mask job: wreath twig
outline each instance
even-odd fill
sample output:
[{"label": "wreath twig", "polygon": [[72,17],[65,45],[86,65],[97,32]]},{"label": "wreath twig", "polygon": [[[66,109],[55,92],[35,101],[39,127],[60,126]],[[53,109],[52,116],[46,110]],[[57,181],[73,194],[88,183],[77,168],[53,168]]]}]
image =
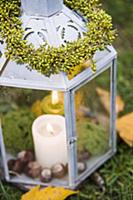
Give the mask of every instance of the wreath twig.
[{"label": "wreath twig", "polygon": [[52,74],[60,73],[62,71],[67,73],[74,69],[74,65],[75,66],[82,64],[85,60],[92,59],[94,54],[98,50],[103,50],[106,46],[111,44],[115,38],[116,32],[117,31],[113,30],[111,17],[103,10],[102,10],[98,0],[64,0],[65,4],[72,9],[81,11],[80,12],[87,18],[88,22],[86,25],[88,30],[84,37],[77,40],[71,43],[67,43],[65,47],[61,45],[59,48],[51,47],[45,48],[45,45],[40,46],[36,51],[32,44],[28,44],[26,40],[23,39],[24,31],[21,26],[21,21],[19,17],[21,16],[20,1],[18,0],[1,0],[0,13],[0,36],[6,43],[6,56],[20,63],[24,64],[28,64],[31,68],[36,70],[49,77]]}]

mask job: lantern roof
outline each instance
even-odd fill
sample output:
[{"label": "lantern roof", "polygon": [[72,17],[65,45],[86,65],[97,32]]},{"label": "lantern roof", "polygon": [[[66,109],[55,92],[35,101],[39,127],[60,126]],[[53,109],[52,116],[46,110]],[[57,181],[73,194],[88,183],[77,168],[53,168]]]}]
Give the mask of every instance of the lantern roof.
[{"label": "lantern roof", "polygon": [[52,75],[48,77],[40,73],[35,70],[30,70],[29,71],[28,66],[21,64],[17,64],[17,63],[10,60],[8,62],[3,56],[0,61],[0,63],[4,62],[4,66],[5,67],[1,68],[0,75],[0,85],[3,86],[15,87],[26,88],[36,89],[45,90],[43,89],[50,90],[57,90],[66,91],[75,87],[76,87],[86,80],[90,77],[96,76],[110,66],[111,61],[116,58],[116,53],[115,49],[111,46],[108,46],[105,50],[101,51],[97,51],[95,55],[94,54],[94,59],[96,62],[97,68],[96,73],[92,71],[91,67],[89,67],[70,80],[69,80],[67,75],[65,73],[61,73],[56,75]]},{"label": "lantern roof", "polygon": [[[21,0],[22,13],[20,17],[22,24],[22,30],[24,30],[23,40],[27,40],[28,44],[32,44],[34,47],[34,49],[30,57],[34,57],[33,52],[35,52],[43,46],[46,51],[48,47],[52,48],[54,47],[57,49],[61,46],[65,46],[81,39],[86,35],[87,31],[93,31],[88,29],[86,25],[89,22],[77,12],[67,7],[63,2],[63,0]],[[94,76],[99,73],[99,71],[103,70],[106,65],[109,64],[116,55],[115,49],[111,46],[108,46],[105,50],[96,52],[93,58],[95,62],[96,60],[97,70],[95,74],[92,70],[90,66],[82,72],[77,75],[73,78],[69,80],[68,76],[63,72],[59,73],[55,75],[56,69],[48,78],[45,74],[38,70],[37,64],[38,59],[36,59],[36,65],[33,67],[31,67],[27,64],[20,64],[14,61],[9,60],[5,58],[5,50],[6,45],[1,39],[0,41],[0,85],[8,86],[13,87],[17,87],[37,89],[58,90],[66,91],[76,86],[85,80],[90,76]],[[72,57],[75,59],[75,51],[71,48]],[[81,42],[80,46],[82,50],[81,54],[84,54],[84,49]],[[60,70],[60,66],[63,61],[59,62],[58,73]],[[66,51],[63,55],[67,55],[69,51]],[[19,46],[18,50],[20,53],[21,46],[17,45]],[[50,58],[50,66],[52,66],[51,57]],[[45,57],[45,53],[41,54],[41,56]],[[58,52],[56,56],[57,58],[59,53]],[[112,36],[113,38],[113,32],[111,32]],[[71,64],[73,64],[72,58]],[[85,49],[87,48],[85,44]],[[24,41],[20,41],[20,43]],[[12,46],[14,47],[14,43]],[[88,48],[89,50],[89,43]],[[40,54],[37,55],[40,56]]]}]

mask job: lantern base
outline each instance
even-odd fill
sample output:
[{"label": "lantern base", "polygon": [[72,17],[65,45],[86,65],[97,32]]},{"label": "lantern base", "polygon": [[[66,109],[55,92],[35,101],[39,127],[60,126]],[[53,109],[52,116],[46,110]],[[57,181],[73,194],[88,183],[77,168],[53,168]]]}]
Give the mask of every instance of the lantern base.
[{"label": "lantern base", "polygon": [[[61,179],[53,179],[51,182],[47,183],[43,183],[40,181],[34,180],[31,178],[30,178],[23,174],[17,177],[17,176],[11,177],[8,173],[7,175],[5,171],[5,178],[7,182],[12,184],[25,191],[27,191],[35,187],[35,185],[39,185],[43,188],[51,185],[57,187],[55,186],[60,186],[71,189],[76,189],[81,182],[83,181],[95,171],[104,163],[109,159],[115,154],[115,151],[109,150],[108,152],[100,156],[95,156],[88,160],[87,165],[87,170],[86,170],[78,176],[76,181],[75,185],[71,186],[69,185],[68,180],[68,175],[64,177]],[[6,155],[6,156],[7,161],[9,159],[9,155]],[[7,158],[8,156],[8,159]]]}]

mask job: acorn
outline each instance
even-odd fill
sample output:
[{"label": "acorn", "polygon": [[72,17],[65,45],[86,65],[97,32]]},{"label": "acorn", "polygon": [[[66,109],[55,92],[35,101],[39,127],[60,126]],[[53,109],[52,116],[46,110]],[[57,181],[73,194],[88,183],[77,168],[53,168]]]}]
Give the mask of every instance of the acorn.
[{"label": "acorn", "polygon": [[87,167],[85,162],[78,162],[77,165],[78,169],[78,173],[83,173],[86,169]]},{"label": "acorn", "polygon": [[25,166],[23,162],[19,159],[17,160],[16,160],[12,168],[12,171],[18,173],[19,174],[23,173],[23,170]]},{"label": "acorn", "polygon": [[33,151],[28,150],[24,150],[20,152],[19,152],[17,156],[21,161],[27,163],[35,160],[35,156],[33,152]]},{"label": "acorn", "polygon": [[86,160],[90,159],[91,155],[88,151],[84,151],[83,154],[83,159]]},{"label": "acorn", "polygon": [[11,175],[12,173],[12,175],[21,174],[23,171],[24,165],[23,161],[22,163],[20,159],[14,160],[16,159],[11,159],[9,160],[8,161],[8,167]]},{"label": "acorn", "polygon": [[26,167],[25,167],[24,171],[27,176],[34,178],[36,178],[40,176],[42,168],[41,167],[39,163],[35,161],[31,162],[30,161]]},{"label": "acorn", "polygon": [[79,161],[84,161],[90,159],[91,155],[88,151],[85,150],[81,152],[78,152],[78,161],[81,162]]},{"label": "acorn", "polygon": [[40,180],[43,182],[50,182],[52,179],[52,173],[51,169],[47,168],[44,168],[41,173]]},{"label": "acorn", "polygon": [[56,178],[62,178],[66,173],[66,168],[63,164],[59,163],[54,165],[53,165],[51,169],[52,171],[53,176]]},{"label": "acorn", "polygon": [[12,159],[8,160],[8,164],[7,162],[8,166],[8,169],[12,171],[13,169],[14,164],[15,165],[16,160],[15,159]]},{"label": "acorn", "polygon": [[106,190],[105,186],[105,182],[103,178],[99,173],[95,172],[96,173],[93,173],[90,177],[93,182],[103,191],[101,192],[105,192]]}]

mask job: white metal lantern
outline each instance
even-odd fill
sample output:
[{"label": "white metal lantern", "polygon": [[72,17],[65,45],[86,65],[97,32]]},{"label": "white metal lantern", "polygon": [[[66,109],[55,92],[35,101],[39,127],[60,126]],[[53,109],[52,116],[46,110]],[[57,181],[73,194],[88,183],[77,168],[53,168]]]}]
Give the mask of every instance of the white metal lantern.
[{"label": "white metal lantern", "polygon": [[[9,88],[11,91],[18,87],[20,90],[36,92],[37,90],[46,97],[43,99],[44,113],[33,122],[32,128],[32,135],[34,142],[34,148],[36,159],[41,166],[42,170],[46,168],[51,169],[56,164],[63,164],[67,169],[65,174],[59,178],[53,175],[49,182],[41,181],[39,177],[35,178],[28,177],[23,173],[16,176],[12,176],[7,163],[9,159],[16,157],[6,147],[4,140],[4,130],[2,122],[0,129],[0,150],[1,166],[3,170],[6,181],[17,184],[21,184],[26,187],[38,184],[44,186],[52,185],[55,186],[62,186],[70,188],[75,188],[92,173],[113,155],[116,151],[115,117],[116,119],[115,108],[116,84],[116,51],[112,46],[108,46],[104,51],[97,51],[94,57],[98,70],[94,73],[89,66],[73,78],[69,79],[65,73],[54,75],[47,77],[34,70],[29,70],[25,65],[21,65],[9,60],[7,61],[4,56],[5,45],[2,40],[0,44],[1,51],[0,82],[2,96],[2,88]],[[25,38],[37,48],[46,42],[51,46],[59,47],[62,43],[64,45],[68,42],[74,41],[83,36],[86,31],[85,23],[85,19],[78,14],[68,8],[64,5],[62,0],[21,0],[23,13],[21,18],[25,32]],[[47,108],[46,104],[49,103],[49,97],[52,105],[63,104],[54,112],[51,108]],[[108,94],[106,94],[106,100],[105,104],[101,87],[108,89]],[[102,75],[105,80],[104,86],[100,82]],[[102,139],[97,139],[95,135],[100,135]],[[55,92],[55,100],[51,98]],[[52,128],[48,128],[50,122]],[[99,101],[95,102],[96,101],[99,97]],[[104,139],[104,144],[101,143]]]}]

